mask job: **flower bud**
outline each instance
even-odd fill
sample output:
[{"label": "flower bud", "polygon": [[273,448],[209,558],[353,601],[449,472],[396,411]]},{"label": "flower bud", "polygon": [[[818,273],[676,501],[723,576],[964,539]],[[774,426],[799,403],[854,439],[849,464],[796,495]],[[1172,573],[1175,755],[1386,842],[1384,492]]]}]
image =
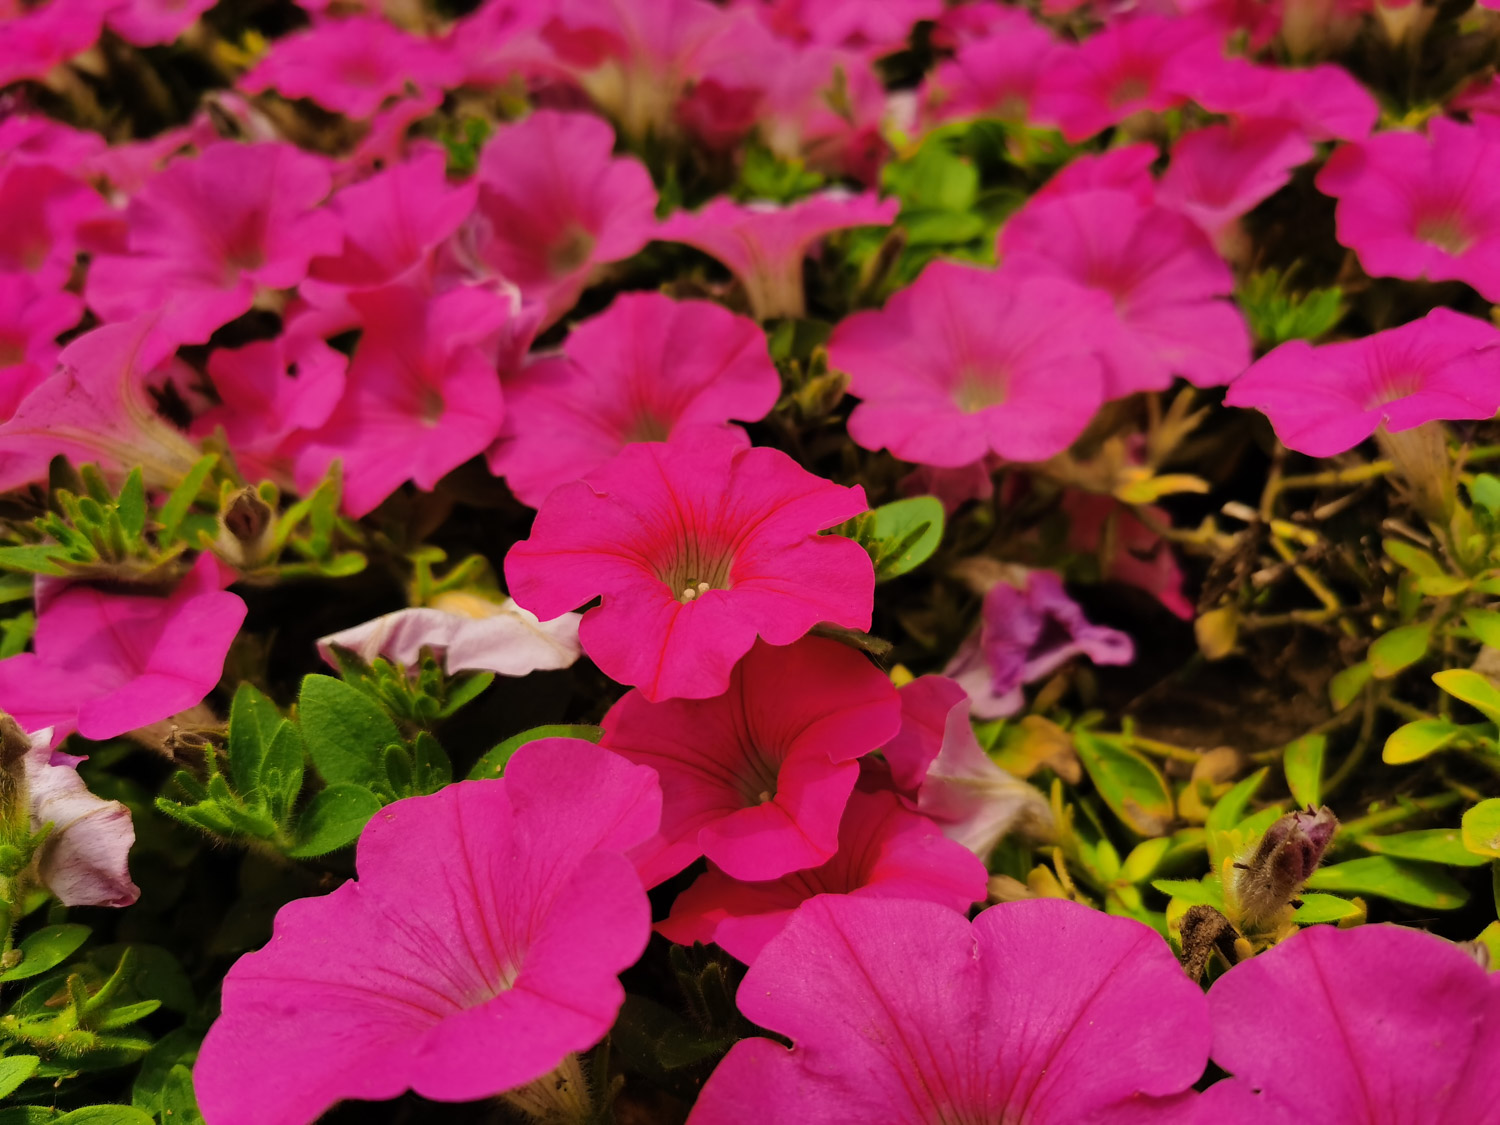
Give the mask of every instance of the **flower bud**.
[{"label": "flower bud", "polygon": [[26,758],[31,749],[31,740],[13,718],[0,711],[0,844],[19,844],[29,838],[30,823],[29,796],[26,774]]},{"label": "flower bud", "polygon": [[1272,824],[1249,859],[1235,865],[1237,872],[1234,889],[1242,921],[1252,927],[1269,921],[1297,896],[1319,863],[1338,826],[1337,817],[1326,806],[1320,809],[1288,813]]},{"label": "flower bud", "polygon": [[221,513],[221,528],[215,545],[223,556],[234,565],[241,567],[253,567],[261,560],[270,544],[275,524],[275,512],[254,488],[247,487],[233,493]]}]

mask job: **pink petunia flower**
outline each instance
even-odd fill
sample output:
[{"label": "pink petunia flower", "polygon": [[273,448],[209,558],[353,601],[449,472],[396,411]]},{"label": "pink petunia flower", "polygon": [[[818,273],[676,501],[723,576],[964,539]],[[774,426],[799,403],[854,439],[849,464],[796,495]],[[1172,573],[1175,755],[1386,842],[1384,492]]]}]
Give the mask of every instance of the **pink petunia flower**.
[{"label": "pink petunia flower", "polygon": [[563,355],[535,360],[506,384],[507,414],[500,441],[490,453],[490,464],[524,503],[537,508],[553,488],[599,468],[632,441],[666,441],[681,427],[708,426],[730,430],[729,420],[759,421],[775,404],[782,385],[758,325],[705,300],[678,302],[657,294],[623,294],[606,311],[575,328],[563,346]]},{"label": "pink petunia flower", "polygon": [[357,845],[357,877],[325,897],[297,900],[280,910],[270,944],[240,959],[225,978],[222,1014],[209,1031],[194,1069],[197,1097],[206,1118],[252,1125],[304,1125],[342,1099],[387,1100],[409,1089],[439,1102],[470,1100],[516,1090],[540,1079],[555,1087],[552,1071],[605,1036],[625,996],[616,975],[639,957],[650,935],[650,906],[626,851],[655,830],[661,801],[653,774],[576,739],[544,739],[527,745],[511,760],[502,779],[465,782],[387,806],[370,821]]},{"label": "pink petunia flower", "polygon": [[1500,300],[1500,212],[1489,193],[1500,180],[1500,138],[1477,126],[1464,126],[1439,116],[1428,123],[1428,135],[1395,131],[1378,133],[1362,143],[1340,147],[1315,178],[1318,189],[1339,199],[1336,214],[1338,240],[1355,251],[1362,266],[1371,276],[1464,281],[1490,300]]},{"label": "pink petunia flower", "polygon": [[215,4],[217,0],[117,0],[105,16],[106,27],[127,41],[138,46],[154,46],[172,43]]},{"label": "pink petunia flower", "polygon": [[637,160],[613,157],[614,134],[606,124],[588,115],[539,110],[519,123],[500,129],[484,148],[478,170],[479,195],[477,208],[461,230],[457,250],[468,269],[499,276],[517,286],[526,298],[546,304],[548,325],[574,305],[598,265],[629,257],[639,251],[651,237],[657,196],[649,174]]},{"label": "pink petunia flower", "polygon": [[881,201],[872,193],[853,195],[830,190],[786,206],[764,204],[741,205],[721,196],[696,212],[676,212],[658,226],[653,237],[689,244],[721,261],[743,285],[754,316],[761,319],[802,316],[806,312],[802,278],[803,261],[818,240],[840,229],[893,223],[900,206],[896,199]]},{"label": "pink petunia flower", "polygon": [[1156,144],[1141,142],[1110,149],[1101,153],[1084,153],[1068,162],[1034,193],[1032,199],[1053,199],[1088,190],[1116,190],[1128,193],[1140,204],[1149,207],[1155,200],[1156,182],[1151,170],[1159,155]]},{"label": "pink petunia flower", "polygon": [[25,274],[0,273],[0,423],[10,419],[24,397],[44,381],[51,374],[60,349],[55,338],[77,323],[83,312],[82,302],[71,294],[42,287]]},{"label": "pink petunia flower", "polygon": [[844,47],[859,50],[873,57],[893,52],[906,44],[917,22],[937,19],[944,9],[943,0],[888,0],[874,5],[864,0],[741,0],[736,6],[756,12],[763,22],[781,38],[794,43]]},{"label": "pink petunia flower", "polygon": [[856,760],[892,738],[900,726],[900,701],[890,680],[857,651],[827,638],[809,637],[780,648],[760,642],[735,666],[724,694],[710,699],[668,699],[654,703],[639,691],[629,692],[605,715],[600,745],[638,764],[653,768],[661,778],[663,801],[660,849],[641,865],[648,886],[658,883],[704,855],[733,879],[768,880],[827,862],[837,850],[840,819],[860,771]]},{"label": "pink petunia flower", "polygon": [[712,697],[727,690],[732,667],[759,637],[774,646],[789,645],[822,620],[857,630],[870,627],[874,568],[867,553],[850,538],[816,534],[867,510],[863,489],[839,486],[807,472],[779,450],[747,448],[730,434],[696,431],[671,443],[634,443],[585,479],[560,486],[542,503],[529,538],[515,545],[504,560],[508,588],[517,602],[547,621],[602,594],[602,604],[586,612],[579,634],[585,651],[609,677],[639,687],[646,700]]},{"label": "pink petunia flower", "polygon": [[419,88],[443,83],[448,66],[444,53],[432,41],[405,31],[378,17],[357,16],[326,21],[274,41],[264,58],[240,80],[239,87],[250,94],[273,89],[287,98],[306,98],[324,108],[357,119],[371,118],[387,99],[402,93],[409,83]]},{"label": "pink petunia flower", "polygon": [[[1150,593],[1176,616],[1188,621],[1194,617],[1194,604],[1182,594],[1183,575],[1170,547],[1160,534],[1150,529],[1133,510],[1108,496],[1071,488],[1063,493],[1059,505],[1069,519],[1068,545],[1075,550],[1096,554],[1101,579],[1135,586]],[[1170,515],[1162,508],[1142,505],[1139,511],[1163,525],[1171,525]],[[1113,551],[1105,557],[1102,553],[1107,546]]]},{"label": "pink petunia flower", "polygon": [[1114,340],[1110,302],[1101,294],[1064,281],[1041,278],[1022,281],[991,270],[939,260],[926,268],[916,282],[895,294],[881,311],[860,312],[838,324],[829,342],[829,364],[850,376],[850,393],[862,400],[849,419],[849,436],[866,449],[888,448],[902,460],[947,468],[969,465],[991,452],[1015,461],[1041,461],[1064,451],[1082,432],[1105,397],[1105,367],[1101,356]]},{"label": "pink petunia flower", "polygon": [[1285,121],[1266,119],[1215,125],[1187,132],[1173,145],[1170,162],[1159,185],[1157,199],[1161,205],[1188,216],[1204,231],[1213,237],[1289,182],[1293,170],[1313,158],[1316,152],[1297,124]]},{"label": "pink petunia flower", "polygon": [[964,641],[945,671],[969,693],[972,714],[988,720],[1013,714],[1025,704],[1021,686],[1044,678],[1080,654],[1101,665],[1126,665],[1134,659],[1134,645],[1126,633],[1089,623],[1081,608],[1066,594],[1060,577],[1050,571],[1032,570],[1023,589],[1001,580],[985,595],[979,629]]},{"label": "pink petunia flower", "polygon": [[0,165],[0,272],[26,274],[42,286],[61,290],[72,272],[85,227],[106,215],[107,207],[101,196],[75,173],[50,163],[14,158]]},{"label": "pink petunia flower", "polygon": [[1400,1121],[1409,1125],[1445,1125],[1450,1122],[1494,1123],[1500,1094],[1500,1074],[1492,1064],[1500,1043],[1500,979],[1484,970],[1465,950],[1431,933],[1387,924],[1344,928],[1309,926],[1273,948],[1234,967],[1214,984],[1207,997],[1213,1024],[1213,1060],[1234,1075],[1208,1088],[1193,1120],[1220,1125],[1284,1125],[1305,1120],[1313,1098],[1323,1120],[1355,1122]]},{"label": "pink petunia flower", "polygon": [[733,879],[713,865],[674,901],[669,918],[656,927],[668,939],[681,944],[715,943],[746,964],[752,963],[767,943],[783,930],[800,903],[824,895],[924,900],[964,913],[975,902],[985,899],[987,870],[971,852],[945,838],[931,821],[905,808],[894,793],[857,790],[851,795],[839,826],[836,855],[816,868],[794,871],[775,881],[744,882]]},{"label": "pink petunia flower", "polygon": [[54,67],[92,46],[99,37],[109,0],[56,0],[35,4],[14,0],[0,0],[0,33],[6,49],[0,55],[0,88],[21,80],[43,78]]},{"label": "pink petunia flower", "polygon": [[75,730],[93,741],[115,737],[170,717],[201,702],[218,682],[226,654],[246,614],[246,604],[236,595],[223,591],[218,562],[204,553],[168,597],[114,593],[82,583],[39,588],[34,650],[0,661],[0,706],[29,730],[53,727],[56,742]]},{"label": "pink petunia flower", "polygon": [[922,104],[924,119],[937,123],[985,116],[1021,122],[1029,117],[1041,78],[1065,51],[1049,30],[1021,9],[1002,8],[1005,21],[988,36],[961,44],[952,58],[939,64],[923,87]]},{"label": "pink petunia flower", "polygon": [[1281,442],[1291,449],[1317,457],[1329,457],[1353,448],[1383,426],[1396,433],[1436,420],[1489,419],[1500,409],[1500,369],[1497,365],[1500,330],[1484,321],[1438,307],[1421,319],[1356,340],[1318,346],[1302,341],[1286,342],[1255,363],[1230,387],[1225,399],[1228,405],[1259,409],[1268,416]]},{"label": "pink petunia flower", "polygon": [[346,391],[322,427],[300,438],[294,475],[303,491],[313,488],[334,460],[343,462],[343,508],[351,517],[366,515],[407,480],[430,491],[442,476],[488,448],[498,435],[504,411],[496,361],[507,324],[517,315],[515,304],[481,287],[461,287],[431,296],[418,287],[400,284],[350,293],[349,300],[364,328],[348,370]]},{"label": "pink petunia flower", "polygon": [[1114,189],[1089,189],[1032,200],[1009,220],[1000,232],[1001,275],[1018,280],[1063,279],[1110,298],[1117,330],[1099,352],[1105,364],[1104,397],[1115,398],[1139,391],[1166,389],[1175,373],[1202,387],[1227,383],[1248,366],[1251,354],[1248,328],[1231,299],[1233,275],[1204,234],[1182,216]]},{"label": "pink petunia flower", "polygon": [[1040,899],[993,906],[972,921],[937,903],[823,895],[804,904],[754,962],[738,992],[739,1007],[752,1021],[794,1040],[791,1051],[772,1039],[750,1038],[737,1043],[709,1079],[690,1117],[691,1125],[828,1125],[856,1120],[909,1125],[940,1121],[1025,1121],[1029,1125],[1164,1122],[1188,1100],[1206,1061],[1211,1032],[1206,1001],[1159,936],[1141,923],[1062,900]]},{"label": "pink petunia flower", "polygon": [[1373,95],[1341,66],[1327,64],[1301,69],[1256,64],[1242,57],[1193,57],[1199,65],[1189,74],[1179,75],[1184,91],[1203,108],[1239,121],[1280,121],[1294,124],[1309,141],[1347,140],[1360,141],[1369,136],[1379,117],[1379,107]]},{"label": "pink petunia flower", "polygon": [[249,310],[259,289],[287,289],[302,280],[313,257],[338,251],[341,239],[337,218],[320,206],[332,184],[325,161],[285,144],[215,144],[197,156],[177,158],[135,194],[127,210],[128,253],[98,255],[91,266],[85,290],[86,302],[106,320],[124,320],[160,309],[160,328],[186,343],[204,342],[217,328]]}]

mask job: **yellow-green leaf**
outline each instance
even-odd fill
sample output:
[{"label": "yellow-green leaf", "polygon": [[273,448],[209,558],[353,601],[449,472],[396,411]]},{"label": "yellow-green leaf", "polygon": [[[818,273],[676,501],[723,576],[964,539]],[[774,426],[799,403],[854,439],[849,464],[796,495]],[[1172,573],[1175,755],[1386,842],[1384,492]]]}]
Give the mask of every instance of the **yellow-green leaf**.
[{"label": "yellow-green leaf", "polygon": [[1482,609],[1466,609],[1462,615],[1465,623],[1482,644],[1494,648],[1500,648],[1500,612]]},{"label": "yellow-green leaf", "polygon": [[1500,858],[1500,798],[1493,798],[1481,802],[1466,811],[1462,818],[1462,840],[1465,848],[1476,855],[1487,858]]},{"label": "yellow-green leaf", "polygon": [[1317,808],[1320,804],[1320,792],[1323,758],[1327,740],[1325,735],[1317,734],[1300,738],[1287,745],[1283,754],[1283,768],[1290,792],[1298,805],[1305,808]]},{"label": "yellow-green leaf", "polygon": [[1390,735],[1384,747],[1382,758],[1388,764],[1405,764],[1422,759],[1451,743],[1463,728],[1445,719],[1436,718],[1427,720],[1420,720],[1404,724]]},{"label": "yellow-green leaf", "polygon": [[1432,629],[1430,622],[1398,627],[1378,638],[1371,644],[1368,655],[1374,677],[1378,679],[1388,679],[1420,660],[1426,653],[1430,642]]},{"label": "yellow-green leaf", "polygon": [[1500,724],[1500,693],[1488,679],[1476,672],[1466,669],[1447,669],[1434,675],[1433,680],[1442,690],[1479,710],[1489,721]]},{"label": "yellow-green leaf", "polygon": [[1380,855],[1375,855],[1320,868],[1308,880],[1307,887],[1312,890],[1377,896],[1425,909],[1440,910],[1458,909],[1468,900],[1465,888],[1439,867]]},{"label": "yellow-green leaf", "polygon": [[1341,671],[1333,676],[1329,684],[1329,697],[1332,705],[1336,711],[1341,711],[1352,703],[1373,676],[1373,669],[1369,661],[1362,661]]},{"label": "yellow-green leaf", "polygon": [[1399,858],[1457,866],[1482,866],[1487,862],[1486,858],[1470,850],[1466,845],[1459,829],[1426,829],[1383,835],[1370,835],[1359,838],[1357,842],[1367,851]]},{"label": "yellow-green leaf", "polygon": [[1125,825],[1141,836],[1155,836],[1164,833],[1175,814],[1171,792],[1161,775],[1149,760],[1113,739],[1083,731],[1075,731],[1075,746],[1081,761],[1104,800]]}]

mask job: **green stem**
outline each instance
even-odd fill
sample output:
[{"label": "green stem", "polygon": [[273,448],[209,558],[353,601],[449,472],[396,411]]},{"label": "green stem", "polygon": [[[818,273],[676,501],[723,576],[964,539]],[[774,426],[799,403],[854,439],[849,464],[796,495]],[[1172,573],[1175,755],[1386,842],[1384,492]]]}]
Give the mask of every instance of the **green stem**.
[{"label": "green stem", "polygon": [[1463,796],[1450,792],[1427,798],[1421,798],[1404,802],[1393,808],[1379,811],[1354,820],[1343,822],[1341,831],[1351,837],[1367,833],[1375,829],[1398,823],[1419,815],[1440,810],[1461,802]]}]

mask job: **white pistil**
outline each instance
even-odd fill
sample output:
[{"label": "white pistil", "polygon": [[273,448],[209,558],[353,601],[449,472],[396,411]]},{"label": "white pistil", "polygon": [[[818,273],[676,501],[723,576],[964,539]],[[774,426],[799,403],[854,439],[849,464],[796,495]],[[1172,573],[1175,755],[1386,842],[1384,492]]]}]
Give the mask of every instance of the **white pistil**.
[{"label": "white pistil", "polygon": [[680,599],[683,603],[688,603],[692,601],[697,597],[698,591],[690,587],[683,590]]}]

